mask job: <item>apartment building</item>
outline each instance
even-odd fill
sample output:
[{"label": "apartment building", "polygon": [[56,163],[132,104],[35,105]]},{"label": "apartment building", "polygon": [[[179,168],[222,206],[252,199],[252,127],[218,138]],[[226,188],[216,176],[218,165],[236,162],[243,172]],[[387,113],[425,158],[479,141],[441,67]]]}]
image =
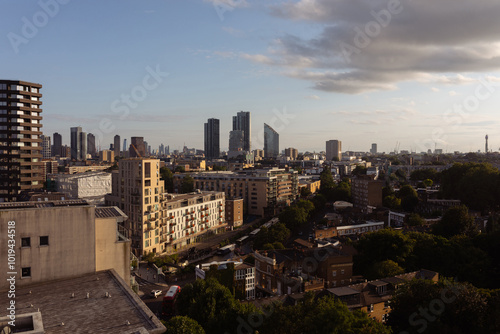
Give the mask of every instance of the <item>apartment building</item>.
[{"label": "apartment building", "polygon": [[232,229],[241,226],[243,223],[244,212],[243,207],[243,199],[226,199],[225,205],[225,209],[226,215],[225,217],[226,221],[231,228]]},{"label": "apartment building", "polygon": [[[195,179],[195,188],[207,191],[219,191],[224,192],[227,199],[243,198],[245,209],[248,214],[260,216],[271,215],[278,213],[281,207],[294,201],[298,196],[298,175],[296,171],[276,168],[268,169],[252,170],[237,172],[215,172],[193,173],[189,175]],[[174,174],[174,188],[179,189],[184,174]]]},{"label": "apartment building", "polygon": [[22,81],[0,80],[0,202],[6,202],[15,201],[20,192],[39,189],[43,188],[42,162],[41,115],[42,95],[40,91],[43,85]]},{"label": "apartment building", "polygon": [[197,191],[197,192],[185,194],[161,194],[160,203],[161,216],[159,234],[160,247],[156,250],[162,253],[171,253],[176,252],[184,248],[191,247],[202,239],[206,234],[215,234],[224,232],[228,226],[225,219],[225,197],[223,192],[217,192]]},{"label": "apartment building", "polygon": [[0,265],[0,290],[8,289],[8,272],[16,272],[16,286],[20,287],[43,282],[74,277],[109,269],[114,269],[125,282],[130,283],[130,242],[120,229],[119,225],[128,218],[122,211],[115,207],[97,208],[88,204],[82,200],[61,200],[57,201],[0,203],[0,245],[12,245],[15,252],[11,262],[15,269],[9,271],[8,264],[8,247],[1,247],[0,254],[5,260]]},{"label": "apartment building", "polygon": [[138,158],[120,159],[118,171],[112,172],[112,193],[105,197],[106,204],[119,207],[129,218],[124,227],[130,232],[130,236],[132,243],[131,247],[134,253],[138,256],[150,253],[160,253],[162,248],[160,239],[161,227],[161,206],[160,197],[164,190],[164,182],[160,180],[159,167],[160,161],[156,159]]},{"label": "apartment building", "polygon": [[381,207],[383,199],[382,196],[382,190],[385,184],[384,181],[376,180],[374,175],[358,175],[352,178],[352,186],[351,191],[353,202],[354,208],[356,208],[366,212],[370,211],[372,208]]}]

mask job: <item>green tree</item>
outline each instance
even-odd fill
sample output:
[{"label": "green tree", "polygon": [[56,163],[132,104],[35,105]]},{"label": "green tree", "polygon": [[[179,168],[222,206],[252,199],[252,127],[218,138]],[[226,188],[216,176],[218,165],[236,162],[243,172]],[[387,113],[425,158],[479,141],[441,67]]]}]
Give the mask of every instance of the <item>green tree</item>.
[{"label": "green tree", "polygon": [[389,195],[383,198],[383,205],[388,208],[391,209],[399,209],[401,205],[401,199],[400,199],[394,195]]},{"label": "green tree", "polygon": [[331,172],[330,168],[326,167],[325,167],[321,173],[320,176],[320,191],[323,193],[328,192],[328,190],[335,188],[335,182],[331,173]]},{"label": "green tree", "polygon": [[408,185],[403,185],[400,189],[398,193],[398,196],[401,200],[401,208],[405,211],[409,212],[413,212],[419,201],[417,192],[415,190],[412,186]]},{"label": "green tree", "polygon": [[425,224],[425,220],[419,215],[415,213],[413,213],[409,215],[408,220],[408,225],[411,226],[422,226]]},{"label": "green tree", "polygon": [[429,179],[435,182],[439,180],[439,178],[440,174],[435,170],[437,169],[429,168],[424,168],[426,169],[421,169],[413,171],[410,175],[410,179],[413,181],[422,181],[428,179]]},{"label": "green tree", "polygon": [[367,167],[361,165],[357,165],[353,171],[350,173],[354,176],[359,175],[366,175],[367,173]]},{"label": "green tree", "polygon": [[198,322],[186,316],[177,316],[172,318],[166,322],[165,326],[167,330],[166,333],[171,334],[169,333],[176,334],[205,334],[205,332]]},{"label": "green tree", "polygon": [[433,233],[446,237],[450,237],[456,235],[462,235],[473,236],[477,234],[477,228],[472,217],[468,214],[468,208],[464,205],[453,207],[445,212],[441,220],[433,226]]},{"label": "green tree", "polygon": [[442,278],[437,284],[427,280],[414,280],[405,284],[397,290],[391,301],[392,311],[388,323],[396,333],[403,331],[410,333],[454,333],[458,334],[475,333],[487,333],[489,326],[487,297],[471,284],[465,283],[456,283]]},{"label": "green tree", "polygon": [[189,175],[185,175],[181,182],[181,193],[189,193],[194,191],[194,179]]},{"label": "green tree", "polygon": [[300,197],[302,198],[306,198],[310,196],[312,194],[310,190],[306,187],[301,187],[300,190]]},{"label": "green tree", "polygon": [[295,207],[296,206],[305,210],[305,211],[308,215],[312,213],[313,212],[315,208],[313,202],[309,200],[300,199],[295,203]]},{"label": "green tree", "polygon": [[279,216],[279,220],[285,224],[287,228],[291,230],[295,230],[299,228],[299,227],[307,222],[307,215],[306,211],[302,208],[295,206],[291,206],[282,211]]},{"label": "green tree", "polygon": [[174,191],[173,173],[172,172],[169,167],[162,167],[160,170],[160,177],[165,183],[165,190],[170,193],[173,193]]},{"label": "green tree", "polygon": [[377,262],[373,264],[371,268],[370,273],[366,278],[371,280],[376,279],[389,277],[397,275],[404,273],[404,269],[397,263],[391,260],[384,260],[386,261]]},{"label": "green tree", "polygon": [[184,173],[185,171],[185,167],[183,166],[176,166],[174,170],[175,172]]}]

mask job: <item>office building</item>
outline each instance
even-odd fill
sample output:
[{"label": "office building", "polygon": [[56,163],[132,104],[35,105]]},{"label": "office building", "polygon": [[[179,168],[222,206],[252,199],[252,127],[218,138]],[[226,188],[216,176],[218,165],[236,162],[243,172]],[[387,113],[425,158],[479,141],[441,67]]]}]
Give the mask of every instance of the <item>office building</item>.
[{"label": "office building", "polygon": [[294,148],[286,148],[285,151],[285,156],[288,157],[293,160],[296,160],[298,156],[298,150]]},{"label": "office building", "polygon": [[70,130],[70,137],[71,155],[71,159],[74,160],[79,160],[81,156],[81,144],[80,144],[82,128],[80,127],[72,127]]},{"label": "office building", "polygon": [[52,155],[55,156],[65,156],[62,152],[62,138],[61,134],[57,133],[53,133],[53,140]]},{"label": "office building", "polygon": [[279,135],[273,128],[268,125],[264,123],[264,154],[265,158],[274,158],[278,157],[279,153]]},{"label": "office building", "polygon": [[131,144],[129,150],[129,156],[130,158],[139,157],[146,157],[146,150],[145,146],[144,139],[143,137],[131,137]]},{"label": "office building", "polygon": [[42,95],[40,91],[43,85],[22,81],[0,80],[0,198],[0,202],[9,201],[15,201],[20,191],[41,189],[43,185],[42,164],[41,160],[42,156],[41,122],[42,118],[41,99]]},{"label": "office building", "polygon": [[79,135],[80,135],[80,142],[79,140],[80,147],[80,155],[79,160],[83,160],[82,161],[87,159],[87,153],[88,155],[87,148],[87,133],[82,131]]},{"label": "office building", "polygon": [[114,138],[114,155],[115,157],[119,157],[121,155],[120,144],[120,137],[119,135],[115,135]]},{"label": "office building", "polygon": [[326,160],[329,161],[333,160],[337,161],[341,161],[342,157],[342,154],[341,141],[337,140],[330,140],[326,142]]},{"label": "office building", "polygon": [[238,130],[232,130],[234,131],[230,131],[229,138],[229,147],[228,158],[231,158],[236,157],[240,155],[244,155],[244,131]]},{"label": "office building", "polygon": [[42,143],[42,158],[45,159],[50,159],[51,157],[51,140],[50,136],[41,135]]},{"label": "office building", "polygon": [[370,151],[371,154],[377,154],[377,145],[376,143],[372,143]]},{"label": "office building", "polygon": [[87,136],[87,154],[91,155],[92,159],[94,156],[95,158],[96,152],[95,135],[91,133],[88,133]]},{"label": "office building", "polygon": [[207,123],[204,124],[204,143],[205,157],[210,160],[214,159],[218,159],[220,155],[220,123],[219,119],[210,118]]},{"label": "office building", "polygon": [[123,152],[126,152],[128,150],[127,147],[127,139],[124,139],[123,142]]},{"label": "office building", "polygon": [[242,112],[238,112],[236,116],[233,116],[233,126],[232,131],[236,130],[243,131],[243,151],[251,151],[251,121],[250,112],[240,111]]}]

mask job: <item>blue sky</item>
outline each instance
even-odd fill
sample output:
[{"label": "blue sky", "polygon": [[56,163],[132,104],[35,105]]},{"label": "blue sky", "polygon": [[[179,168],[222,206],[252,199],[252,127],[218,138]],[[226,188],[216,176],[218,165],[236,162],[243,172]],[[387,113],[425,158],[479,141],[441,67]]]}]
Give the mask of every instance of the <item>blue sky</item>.
[{"label": "blue sky", "polygon": [[[399,141],[400,148],[419,152],[436,147],[449,152],[484,150],[484,135],[489,134],[491,150],[499,150],[500,143],[498,107],[500,103],[500,7],[495,0],[482,0],[473,4],[465,0],[420,1],[416,3],[404,0],[390,12],[391,1],[306,0],[294,1],[211,0],[83,1],[69,0],[11,1],[0,0],[0,78],[38,82],[43,85],[43,130],[45,134],[61,133],[65,142],[69,142],[69,127],[81,125],[85,131],[95,133],[103,148],[107,147],[116,133],[125,138],[142,135],[155,149],[161,142],[175,150],[183,146],[203,148],[203,122],[212,117],[221,119],[221,148],[227,148],[232,116],[241,110],[252,112],[252,148],[262,148],[262,123],[268,123],[280,133],[280,149],[293,146],[301,151],[324,150],[326,139],[342,139],[344,150],[368,151],[372,142],[377,142],[380,151],[391,152]],[[144,88],[144,80],[154,69],[163,73],[159,83],[148,77],[149,90]],[[138,97],[123,113],[122,97],[133,93]],[[390,18],[381,14],[378,22],[373,13],[388,13]],[[365,41],[360,38],[358,31],[364,31]],[[28,25],[33,25],[37,31],[29,31]]]}]

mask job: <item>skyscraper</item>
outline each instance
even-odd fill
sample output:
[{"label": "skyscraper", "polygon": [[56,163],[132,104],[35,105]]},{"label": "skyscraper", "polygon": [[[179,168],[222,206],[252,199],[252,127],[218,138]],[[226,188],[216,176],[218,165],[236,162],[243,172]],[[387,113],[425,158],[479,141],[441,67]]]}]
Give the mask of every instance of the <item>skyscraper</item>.
[{"label": "skyscraper", "polygon": [[376,143],[372,143],[370,153],[373,154],[377,154],[377,145]]},{"label": "skyscraper", "polygon": [[126,152],[128,150],[127,145],[127,140],[126,137],[123,141],[123,152]]},{"label": "skyscraper", "polygon": [[228,157],[230,158],[235,157],[239,155],[243,155],[244,139],[244,131],[238,130],[232,130],[234,131],[230,131],[229,138],[229,150]]},{"label": "skyscraper", "polygon": [[485,153],[488,153],[488,135],[486,135],[485,138]]},{"label": "skyscraper", "polygon": [[219,158],[220,154],[220,123],[219,119],[211,118],[204,124],[204,145],[205,155],[207,159],[215,159]]},{"label": "skyscraper", "polygon": [[238,130],[243,131],[243,141],[244,145],[243,146],[243,150],[248,151],[252,150],[251,149],[251,121],[250,112],[240,111],[242,112],[238,112],[236,116],[233,116],[233,131]]},{"label": "skyscraper", "polygon": [[333,159],[340,161],[342,157],[341,141],[337,140],[330,140],[326,142],[326,160],[330,161]]},{"label": "skyscraper", "polygon": [[80,144],[82,128],[80,127],[73,127],[71,128],[70,129],[70,136],[71,156],[71,160],[79,160],[81,156],[81,142]]},{"label": "skyscraper", "polygon": [[[121,140],[119,135],[115,135],[114,138],[114,154],[115,158],[119,157],[121,153],[120,146],[121,143],[120,142]],[[125,147],[124,148],[125,150]]]},{"label": "skyscraper", "polygon": [[80,155],[78,159],[81,160],[86,160],[87,158],[87,133],[85,132],[80,132],[80,143],[79,141],[80,147]]},{"label": "skyscraper", "polygon": [[53,141],[52,156],[63,156],[62,153],[62,136],[58,133],[57,132],[53,134]]},{"label": "skyscraper", "polygon": [[264,123],[264,154],[265,158],[276,158],[279,154],[279,135],[273,128],[268,125]]},{"label": "skyscraper", "polygon": [[50,136],[46,136],[42,135],[40,137],[42,140],[42,158],[45,159],[50,159],[51,157],[51,140]]},{"label": "skyscraper", "polygon": [[91,133],[88,133],[87,136],[87,153],[94,157],[96,156],[96,152],[95,137],[96,136]]},{"label": "skyscraper", "polygon": [[16,200],[19,193],[24,190],[42,189],[44,178],[41,159],[42,155],[41,122],[42,118],[41,99],[42,95],[40,91],[42,85],[23,81],[11,80],[0,80],[0,113],[1,117],[0,124],[0,168],[0,202]]},{"label": "skyscraper", "polygon": [[131,144],[129,150],[129,157],[145,157],[146,155],[144,142],[144,138],[142,137],[131,137]]}]

